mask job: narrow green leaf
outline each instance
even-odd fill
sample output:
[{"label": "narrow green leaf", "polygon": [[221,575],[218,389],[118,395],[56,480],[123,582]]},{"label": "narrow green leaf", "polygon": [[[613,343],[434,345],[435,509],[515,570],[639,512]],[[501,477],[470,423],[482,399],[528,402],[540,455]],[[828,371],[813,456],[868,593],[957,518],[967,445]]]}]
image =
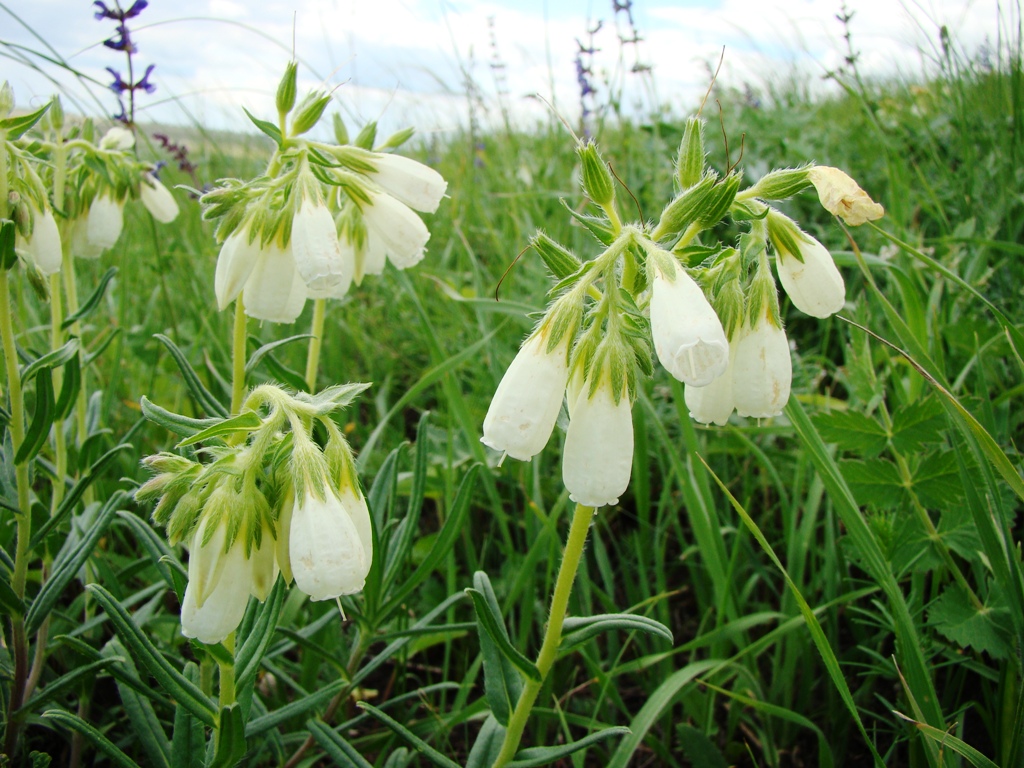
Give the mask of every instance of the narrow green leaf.
[{"label": "narrow green leaf", "polygon": [[[312,334],[301,334],[292,336],[265,344],[261,346],[252,353],[245,365],[245,373],[249,374],[257,367],[264,357],[277,349],[293,342],[312,338]],[[254,337],[250,336],[248,341],[258,343],[258,340]]]},{"label": "narrow green leaf", "polygon": [[126,443],[121,443],[100,456],[89,468],[81,479],[68,492],[54,514],[33,534],[29,547],[33,550],[50,534],[77,505],[86,491],[105,471],[108,465],[121,453],[125,451],[133,450],[133,446]]},{"label": "narrow green leaf", "polygon": [[[477,631],[483,658],[485,693],[490,710],[500,725],[507,727],[511,715],[523,689],[522,680],[513,662],[506,654],[504,648],[512,648],[499,606],[488,577],[484,572],[478,572],[473,575],[474,590],[470,591],[477,614]],[[489,627],[480,613],[486,611],[492,618]],[[476,607],[478,595],[483,598],[485,608]],[[496,630],[501,636],[500,644],[491,635]],[[528,666],[534,666],[527,661]]]},{"label": "narrow green leaf", "polygon": [[28,635],[34,635],[42,622],[50,613],[58,599],[94,551],[97,543],[104,534],[118,507],[128,496],[122,491],[116,491],[106,502],[82,533],[82,537],[77,546],[64,557],[57,558],[53,564],[53,571],[31,604],[25,618]]},{"label": "narrow green leaf", "polygon": [[255,679],[261,663],[273,637],[288,588],[283,579],[278,578],[260,612],[251,632],[244,639],[235,656],[236,680],[236,692],[240,692]]},{"label": "narrow green leaf", "polygon": [[611,727],[591,734],[574,742],[557,746],[545,747],[534,747],[520,750],[513,761],[508,764],[508,768],[536,768],[550,765],[556,761],[606,739],[630,734],[630,729],[625,727]]},{"label": "narrow green leaf", "polygon": [[945,730],[939,729],[906,716],[898,711],[893,711],[897,716],[911,723],[928,738],[932,739],[940,748],[948,748],[967,759],[976,768],[1000,768],[999,765],[965,742]]},{"label": "narrow green leaf", "polygon": [[280,129],[274,124],[256,117],[243,107],[243,110],[247,116],[258,129],[269,137],[280,147],[284,144]]},{"label": "narrow green leaf", "polygon": [[78,355],[80,345],[78,339],[72,338],[61,347],[45,354],[30,363],[22,369],[20,376],[23,383],[27,381],[38,371],[44,369],[51,369],[62,366]]},{"label": "narrow green leaf", "polygon": [[537,667],[511,644],[502,620],[494,615],[488,602],[482,593],[475,589],[466,589],[465,591],[473,601],[479,624],[486,634],[505,658],[529,678],[537,682],[542,682],[542,677]]},{"label": "narrow green leaf", "polygon": [[5,132],[7,140],[12,141],[19,139],[38,122],[49,109],[52,104],[52,100],[42,107],[30,113],[8,117],[0,120],[0,131]]},{"label": "narrow green leaf", "polygon": [[24,603],[16,594],[8,579],[9,574],[0,570],[0,608],[6,613],[12,616],[19,616],[23,615],[25,607]]},{"label": "narrow green leaf", "polygon": [[563,624],[563,633],[560,650],[562,652],[581,644],[604,632],[620,630],[631,632],[638,631],[656,635],[672,643],[674,638],[670,629],[658,621],[640,615],[621,614],[604,614],[585,617],[568,617]]},{"label": "narrow green leaf", "polygon": [[16,239],[16,226],[14,221],[3,217],[0,221],[0,269],[7,270],[11,270],[18,262],[18,257],[15,249]]},{"label": "narrow green leaf", "polygon": [[56,401],[54,419],[59,422],[67,419],[74,407],[81,385],[81,366],[79,357],[76,355],[65,364],[61,389]]},{"label": "narrow green leaf", "polygon": [[[186,708],[177,703],[175,710],[170,758],[172,768],[203,768],[204,758],[206,751],[205,735],[203,723],[192,715]],[[199,667],[193,662],[188,662],[183,671],[184,677],[196,686],[199,681]]]},{"label": "narrow green leaf", "polygon": [[494,763],[500,752],[506,732],[506,728],[499,724],[492,712],[486,719],[477,735],[466,761],[465,768],[490,768]]},{"label": "narrow green leaf", "polygon": [[437,537],[431,550],[409,578],[403,581],[401,586],[391,596],[381,611],[381,615],[388,616],[431,574],[444,559],[464,529],[464,522],[467,516],[475,481],[480,468],[480,464],[473,464],[467,470],[459,487],[449,515]]},{"label": "narrow green leaf", "polygon": [[[147,765],[162,768],[170,768],[171,745],[149,699],[141,695],[130,686],[118,681],[118,691],[134,735],[141,743],[148,757]],[[110,640],[102,651],[105,656],[115,658],[134,676],[137,672],[121,642],[115,637]]]},{"label": "narrow green leaf", "polygon": [[246,752],[245,725],[243,721],[241,707],[235,702],[230,705],[220,709],[216,743],[216,751],[209,768],[235,768],[244,756]]},{"label": "narrow green leaf", "polygon": [[140,402],[143,415],[149,420],[180,436],[189,437],[220,422],[219,418],[196,419],[173,413],[153,403],[147,397],[143,396]]},{"label": "narrow green leaf", "polygon": [[148,522],[134,513],[129,511],[119,510],[116,514],[132,531],[136,540],[143,546],[167,587],[173,591],[176,587],[175,581],[171,574],[171,569],[175,568],[184,574],[184,569],[174,552],[167,544],[164,538],[154,531]]},{"label": "narrow green leaf", "polygon": [[227,410],[205,387],[183,353],[171,339],[161,333],[153,336],[164,345],[171,354],[183,376],[187,387],[196,401],[203,410],[212,416],[218,416],[226,419],[229,415]]},{"label": "narrow green leaf", "polygon": [[878,766],[884,766],[884,762],[878,753],[870,736],[860,717],[860,713],[835,654],[815,614],[767,540],[757,525],[744,508],[735,498],[727,487],[704,461],[707,470],[763,550],[767,554],[783,577],[802,614],[831,679],[862,735]]},{"label": "narrow green leaf", "polygon": [[457,763],[443,755],[414,733],[384,712],[363,701],[356,704],[378,720],[406,741],[415,749],[432,763],[441,768],[462,768]]},{"label": "narrow green leaf", "polygon": [[43,714],[43,718],[54,721],[82,734],[118,768],[139,768],[139,766],[96,728],[72,713],[61,710],[49,710]]},{"label": "narrow green leaf", "polygon": [[37,711],[46,703],[60,696],[66,691],[71,690],[77,692],[83,681],[91,679],[98,673],[122,660],[115,657],[108,657],[75,667],[65,674],[50,682],[41,690],[37,691],[29,701],[13,713],[12,719],[16,720],[25,714]]},{"label": "narrow green leaf", "polygon": [[111,620],[122,641],[132,654],[157,680],[168,694],[180,704],[188,708],[190,712],[208,726],[213,726],[217,713],[208,697],[196,686],[170,665],[146,634],[142,632],[119,602],[104,587],[94,583],[87,587]]},{"label": "narrow green leaf", "polygon": [[35,401],[31,423],[26,431],[24,439],[19,447],[14,459],[15,464],[21,464],[33,459],[45,443],[52,425],[55,409],[54,394],[51,371],[45,368],[38,371],[35,376]]},{"label": "narrow green leaf", "polygon": [[180,448],[190,446],[209,439],[223,435],[241,432],[251,432],[262,426],[263,420],[256,411],[248,410],[235,416],[222,420],[179,442],[176,447]]},{"label": "narrow green leaf", "polygon": [[335,765],[341,768],[374,768],[371,764],[362,757],[359,752],[335,731],[320,720],[308,720],[307,728],[321,747],[333,761]]},{"label": "narrow green leaf", "polygon": [[93,292],[80,307],[78,311],[66,318],[61,325],[62,329],[66,329],[72,326],[91,315],[100,304],[110,282],[118,271],[116,267],[111,267],[102,275],[96,287]]}]

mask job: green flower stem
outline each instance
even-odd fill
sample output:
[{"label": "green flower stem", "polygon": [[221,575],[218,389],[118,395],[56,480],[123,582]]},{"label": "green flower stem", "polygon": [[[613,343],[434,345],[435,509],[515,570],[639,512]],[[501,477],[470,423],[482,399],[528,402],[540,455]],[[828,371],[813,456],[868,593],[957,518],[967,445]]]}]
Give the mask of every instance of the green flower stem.
[{"label": "green flower stem", "polygon": [[[81,369],[79,390],[76,402],[75,414],[76,418],[76,445],[80,447],[84,442],[87,436],[87,424],[88,390],[86,385],[87,369],[85,362],[85,349],[80,346],[79,352]],[[79,306],[76,275],[74,269],[74,261],[69,248],[68,255],[62,260],[62,273],[67,311],[67,316],[73,316],[78,312]],[[71,333],[81,341],[82,330],[80,323],[76,322],[71,325]],[[63,225],[61,230],[62,244],[66,242],[70,244],[70,227]]]},{"label": "green flower stem", "polygon": [[590,507],[577,504],[573,516],[552,598],[548,624],[536,664],[541,676],[541,682],[527,681],[511,716],[502,746],[493,768],[501,768],[511,761],[518,750],[525,726],[544,681],[556,658],[561,640],[561,632],[567,609],[568,602],[595,509]]},{"label": "green flower stem", "polygon": [[235,635],[232,631],[225,639],[222,644],[227,650],[232,658],[230,663],[218,661],[219,671],[219,703],[222,709],[235,703],[235,668],[234,659]]},{"label": "green flower stem", "polygon": [[314,300],[314,308],[311,326],[311,337],[308,352],[305,378],[308,392],[312,394],[316,391],[316,385],[326,314],[326,299],[320,298]]},{"label": "green flower stem", "polygon": [[235,311],[233,339],[232,393],[230,414],[234,415],[240,412],[245,392],[246,335],[247,325],[247,320],[241,295],[235,301]]}]

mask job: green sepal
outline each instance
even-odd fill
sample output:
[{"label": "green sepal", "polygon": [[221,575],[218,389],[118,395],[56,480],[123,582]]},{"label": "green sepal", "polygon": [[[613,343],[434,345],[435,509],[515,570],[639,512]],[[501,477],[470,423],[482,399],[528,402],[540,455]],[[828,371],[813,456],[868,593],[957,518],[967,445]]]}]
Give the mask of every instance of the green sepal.
[{"label": "green sepal", "polygon": [[658,621],[639,615],[618,613],[620,614],[606,614],[584,617],[569,617],[565,619],[560,649],[563,652],[575,647],[604,632],[621,630],[629,632],[639,631],[658,636],[672,643],[673,635],[670,629]]},{"label": "green sepal", "polygon": [[560,199],[560,202],[563,206],[574,219],[586,229],[602,244],[607,247],[611,245],[615,239],[616,235],[609,221],[603,217],[596,217],[583,214],[576,211],[564,199]]},{"label": "green sepal", "polygon": [[802,233],[798,226],[792,220],[775,210],[770,210],[767,219],[767,225],[768,235],[779,258],[793,257],[803,264],[804,260],[800,246],[800,242],[802,238]]},{"label": "green sepal", "polygon": [[538,254],[556,279],[561,280],[577,273],[581,264],[581,259],[540,230],[531,240],[531,246]]},{"label": "green sepal", "polygon": [[602,207],[610,206],[614,201],[614,182],[607,164],[601,156],[596,144],[589,142],[585,144],[581,143],[577,146],[576,151],[581,163],[581,178],[583,191],[592,201]]},{"label": "green sepal", "polygon": [[332,118],[333,128],[336,143],[339,145],[347,145],[349,142],[349,135],[346,124],[339,113],[335,113]]},{"label": "green sepal", "polygon": [[377,130],[377,125],[376,121],[371,121],[362,128],[352,143],[356,146],[367,150],[371,150],[375,142]]},{"label": "green sepal", "polygon": [[676,179],[680,190],[684,191],[700,182],[704,175],[706,162],[703,131],[705,122],[698,117],[692,117],[687,120],[676,161]]},{"label": "green sepal", "polygon": [[280,149],[283,145],[283,137],[279,128],[272,123],[255,117],[247,109],[243,107],[243,111],[253,124],[262,132],[272,139]]},{"label": "green sepal", "polygon": [[774,170],[765,175],[744,194],[765,200],[782,200],[790,198],[808,187],[811,183],[808,177],[809,165],[801,168],[791,168]]},{"label": "green sepal", "polygon": [[296,99],[297,81],[297,67],[298,65],[296,61],[289,61],[278,87],[276,94],[276,107],[279,114],[285,115],[291,111],[295,104]]},{"label": "green sepal", "polygon": [[392,149],[397,148],[409,141],[415,133],[415,128],[409,127],[397,131],[387,138],[384,143],[375,147],[373,151],[380,152]]}]

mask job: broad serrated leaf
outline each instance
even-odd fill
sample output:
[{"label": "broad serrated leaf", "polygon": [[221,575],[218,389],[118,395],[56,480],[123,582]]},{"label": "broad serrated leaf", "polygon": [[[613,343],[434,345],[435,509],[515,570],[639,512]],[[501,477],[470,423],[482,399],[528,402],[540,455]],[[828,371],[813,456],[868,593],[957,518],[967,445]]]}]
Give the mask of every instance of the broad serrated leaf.
[{"label": "broad serrated leaf", "polygon": [[111,267],[102,275],[96,287],[84,303],[82,303],[78,311],[66,318],[61,325],[62,330],[70,327],[91,315],[98,308],[110,282],[118,271],[116,267]]},{"label": "broad serrated leaf", "polygon": [[962,500],[964,495],[955,451],[945,451],[927,456],[915,470],[912,477],[914,491],[926,506],[943,509]]},{"label": "broad serrated leaf", "polygon": [[203,384],[183,353],[170,338],[162,334],[155,334],[154,337],[164,345],[171,354],[183,376],[187,387],[196,401],[207,414],[224,418],[229,416],[227,409],[211,394]]},{"label": "broad serrated leaf", "polygon": [[283,141],[280,129],[274,124],[256,117],[243,107],[243,111],[250,120],[258,129],[269,137],[281,148]]},{"label": "broad serrated leaf", "polygon": [[970,600],[965,590],[956,583],[948,587],[928,608],[928,622],[939,632],[960,646],[986,652],[996,659],[1008,659],[1012,648],[1011,635],[1009,631],[1009,617],[1006,609],[998,609],[986,606],[979,610]]},{"label": "broad serrated leaf", "polygon": [[920,451],[923,445],[938,442],[942,439],[942,431],[946,422],[943,408],[932,396],[895,409],[892,418],[892,445],[897,452],[906,455],[910,455]]},{"label": "broad serrated leaf", "polygon": [[904,488],[897,469],[893,463],[885,459],[871,459],[866,461],[850,460],[838,462],[842,473],[859,504],[870,504],[880,508],[888,508],[898,506],[905,498]]},{"label": "broad serrated leaf", "polygon": [[625,727],[611,727],[591,734],[574,742],[557,746],[528,748],[518,751],[513,761],[508,764],[508,768],[537,768],[550,765],[554,762],[609,738],[630,734],[630,729]]},{"label": "broad serrated leaf", "polygon": [[[478,623],[478,635],[483,659],[485,690],[488,705],[493,715],[501,725],[507,727],[509,719],[522,692],[522,678],[504,648],[512,648],[499,607],[488,577],[484,572],[476,572],[473,577],[474,589],[469,591],[474,600]],[[501,646],[492,635],[496,631],[501,634]],[[481,612],[490,613],[491,621],[487,622]],[[478,594],[483,599],[484,607],[478,606]]]},{"label": "broad serrated leaf", "polygon": [[240,432],[250,433],[262,426],[263,420],[256,411],[248,410],[233,417],[221,420],[214,424],[179,442],[176,447],[180,448],[190,446],[200,442],[224,435]]},{"label": "broad serrated leaf", "polygon": [[854,453],[863,458],[874,458],[885,448],[889,437],[885,427],[873,418],[857,411],[847,410],[816,414],[812,421],[824,441],[837,444],[841,450]]},{"label": "broad serrated leaf", "polygon": [[141,664],[146,667],[170,696],[205,724],[212,727],[215,723],[216,711],[210,699],[194,684],[171,666],[149,638],[135,623],[125,609],[112,594],[98,584],[90,584],[87,588],[109,617],[124,645]]},{"label": "broad serrated leaf", "polygon": [[563,635],[561,643],[561,652],[583,643],[603,632],[623,630],[629,632],[638,631],[656,635],[672,643],[673,635],[670,629],[658,621],[642,616],[622,613],[618,614],[604,614],[586,617],[568,617],[563,624]]}]

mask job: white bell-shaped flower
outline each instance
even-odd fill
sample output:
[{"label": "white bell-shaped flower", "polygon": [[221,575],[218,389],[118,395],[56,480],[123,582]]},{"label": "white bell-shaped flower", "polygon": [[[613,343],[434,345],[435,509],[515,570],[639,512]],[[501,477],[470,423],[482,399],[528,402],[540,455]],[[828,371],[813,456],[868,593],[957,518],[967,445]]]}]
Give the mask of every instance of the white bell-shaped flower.
[{"label": "white bell-shaped flower", "polygon": [[624,391],[616,404],[607,374],[604,375],[593,396],[588,396],[589,383],[577,398],[569,421],[563,455],[563,481],[573,501],[586,506],[597,507],[616,504],[628,486],[631,473],[634,442],[631,408],[628,393]]},{"label": "white bell-shaped flower", "polygon": [[817,318],[826,318],[843,308],[845,301],[845,283],[830,253],[820,242],[806,234],[800,232],[799,246],[802,262],[795,255],[780,251],[777,260],[777,269],[780,282],[792,302],[800,311]]},{"label": "white bell-shaped flower", "polygon": [[706,424],[713,423],[719,426],[727,424],[735,406],[733,395],[733,379],[735,352],[738,339],[734,339],[730,347],[729,365],[724,373],[708,385],[699,387],[687,384],[684,388],[684,401],[691,417],[698,422]]},{"label": "white bell-shaped flower", "polygon": [[236,629],[244,614],[252,587],[253,565],[245,554],[245,543],[240,534],[225,552],[226,524],[218,524],[207,543],[203,544],[206,529],[210,519],[207,515],[201,520],[192,538],[188,568],[189,579],[182,603],[181,618],[182,634],[209,644],[220,643]]},{"label": "white bell-shaped flower", "polygon": [[779,415],[787,403],[790,395],[792,368],[789,344],[784,330],[765,316],[760,319],[754,327],[744,326],[733,341],[736,346],[732,367],[732,396],[738,415],[756,418],[767,418]]},{"label": "white bell-shaped flower", "polygon": [[88,236],[88,213],[75,219],[70,225],[71,239],[71,254],[76,257],[92,260],[98,259],[103,254],[103,248],[91,242]]},{"label": "white bell-shaped flower", "polygon": [[328,488],[323,500],[308,492],[301,498],[296,497],[290,521],[289,556],[291,571],[297,587],[315,601],[331,599],[361,591],[372,563],[373,554],[370,515],[364,498],[358,489],[345,485],[338,494]]},{"label": "white bell-shaped flower", "polygon": [[111,194],[101,194],[94,199],[89,209],[87,221],[87,236],[89,243],[103,251],[111,248],[118,240],[123,227],[123,215],[124,201],[116,200]]},{"label": "white bell-shaped flower", "polygon": [[42,274],[47,275],[55,274],[60,271],[62,262],[62,247],[59,229],[49,206],[45,206],[42,212],[30,203],[29,206],[33,227],[31,235],[22,245],[23,249]]},{"label": "white bell-shaped flower", "polygon": [[650,308],[650,317],[655,351],[663,366],[677,379],[689,385],[701,387],[709,384],[724,373],[729,360],[729,345],[721,322],[699,286],[681,267],[677,267],[674,279],[668,277],[655,267]]},{"label": "white bell-shaped flower", "polygon": [[404,269],[415,265],[424,258],[426,244],[430,236],[428,229],[418,215],[406,205],[388,194],[381,194],[370,191],[371,204],[364,207],[363,213],[367,228],[373,230],[381,242],[388,257],[397,268]]},{"label": "white bell-shaped flower", "polygon": [[353,279],[359,285],[365,275],[378,275],[383,272],[386,262],[386,248],[380,237],[371,228],[367,227],[364,240],[361,248],[355,250],[355,273]]},{"label": "white bell-shaped flower", "polygon": [[375,169],[371,177],[384,191],[407,206],[417,211],[433,213],[438,208],[447,188],[447,183],[437,171],[417,161],[399,155],[379,154],[374,157],[373,162]]},{"label": "white bell-shaped flower", "polygon": [[219,309],[224,310],[242,291],[260,255],[260,242],[249,243],[249,227],[241,227],[229,236],[222,245],[217,261],[215,273],[215,292]]},{"label": "white bell-shaped flower", "polygon": [[179,212],[179,208],[171,192],[151,173],[143,173],[140,184],[140,198],[143,204],[157,222],[164,223],[170,223],[176,218]]},{"label": "white bell-shaped flower", "polygon": [[272,322],[287,323],[294,322],[301,312],[307,297],[307,288],[296,268],[290,247],[282,248],[273,240],[258,250],[258,256],[246,281],[242,295],[246,314],[251,317]]},{"label": "white bell-shaped flower", "polygon": [[121,126],[114,126],[109,129],[100,140],[99,147],[106,150],[118,150],[125,151],[131,149],[135,144],[135,138],[134,133],[130,130]]},{"label": "white bell-shaped flower", "polygon": [[549,352],[547,332],[537,331],[525,342],[505,373],[494,394],[484,421],[481,442],[518,460],[529,460],[543,449],[551,434],[560,410],[569,374],[567,360],[568,336]]},{"label": "white bell-shaped flower", "polygon": [[341,297],[347,292],[352,280],[354,268],[354,257],[350,248],[343,252],[339,242],[335,222],[327,207],[306,197],[292,220],[291,241],[290,245],[297,269],[311,295],[318,297]]}]

